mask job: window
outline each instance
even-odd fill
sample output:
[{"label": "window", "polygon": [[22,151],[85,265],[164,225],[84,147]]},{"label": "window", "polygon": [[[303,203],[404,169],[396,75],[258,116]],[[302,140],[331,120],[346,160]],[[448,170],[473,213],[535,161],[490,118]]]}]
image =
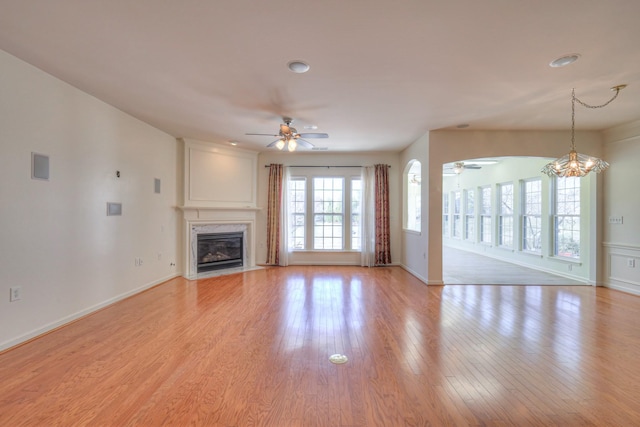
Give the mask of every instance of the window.
[{"label": "window", "polygon": [[289,180],[288,184],[289,222],[289,247],[293,249],[304,249],[305,245],[305,234],[306,198],[306,178],[294,178]]},{"label": "window", "polygon": [[465,229],[464,238],[471,241],[475,241],[475,193],[473,189],[465,191]]},{"label": "window", "polygon": [[498,188],[499,190],[499,200],[500,204],[499,213],[499,228],[498,233],[500,246],[509,247],[513,247],[513,210],[514,204],[513,183],[507,183],[505,184],[500,184]]},{"label": "window", "polygon": [[492,220],[491,187],[487,186],[480,188],[481,202],[481,214],[481,222],[480,224],[481,228],[480,232],[481,238],[481,242],[490,244],[492,241]]},{"label": "window", "polygon": [[317,177],[313,179],[313,219],[314,223],[313,242],[313,249],[342,249],[343,245],[344,203],[343,199],[344,189],[344,178],[340,177],[336,178],[333,177],[329,178]]},{"label": "window", "polygon": [[421,162],[414,160],[409,163],[410,166],[408,171],[405,176],[406,190],[406,206],[405,228],[409,230],[420,232],[421,230]]},{"label": "window", "polygon": [[453,194],[453,234],[452,234],[454,238],[462,238],[462,230],[461,207],[461,192],[456,190]]},{"label": "window", "polygon": [[293,250],[361,250],[361,220],[362,190],[360,177],[338,176],[314,176],[311,172],[305,176],[294,176],[288,179],[288,206],[289,236],[288,240],[289,248]]},{"label": "window", "polygon": [[535,253],[541,253],[542,247],[542,222],[541,218],[542,204],[542,185],[540,177],[523,181],[522,186],[522,250]]},{"label": "window", "polygon": [[443,200],[442,204],[443,210],[443,222],[442,227],[443,235],[445,236],[449,236],[449,194],[444,192],[443,196]]},{"label": "window", "polygon": [[579,259],[580,255],[580,178],[576,177],[568,177],[564,178],[556,178],[555,182],[554,225],[554,255],[559,256]]}]

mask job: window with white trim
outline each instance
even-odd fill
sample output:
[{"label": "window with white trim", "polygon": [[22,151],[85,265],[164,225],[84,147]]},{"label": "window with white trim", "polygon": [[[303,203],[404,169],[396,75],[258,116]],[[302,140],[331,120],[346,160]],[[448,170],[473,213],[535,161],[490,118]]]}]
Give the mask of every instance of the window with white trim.
[{"label": "window with white trim", "polygon": [[313,222],[314,226],[313,237],[313,250],[326,249],[343,249],[344,235],[344,177],[313,177]]},{"label": "window with white trim", "polygon": [[444,236],[449,236],[450,231],[449,230],[449,223],[450,225],[449,214],[450,210],[449,205],[449,194],[444,192],[443,196],[442,209],[443,207],[442,221],[443,219],[442,226],[442,231]]},{"label": "window with white trim", "polygon": [[492,241],[492,192],[490,186],[480,187],[481,202],[480,209],[480,228],[481,226],[480,235],[480,239],[482,243],[490,244]]},{"label": "window with white trim", "polygon": [[580,259],[580,178],[576,177],[567,177],[561,178],[559,177],[554,180],[555,184],[554,199],[554,255],[576,259]]},{"label": "window with white trim", "polygon": [[541,178],[533,178],[522,181],[522,250],[525,251],[540,254],[542,250],[542,183]]},{"label": "window with white trim", "polygon": [[289,240],[288,244],[291,249],[305,249],[306,223],[306,179],[303,177],[297,177],[289,180],[288,185],[288,190],[289,230]]},{"label": "window with white trim", "polygon": [[420,232],[421,230],[421,162],[417,160],[411,160],[409,169],[405,175],[406,201],[405,208],[405,228],[409,230]]},{"label": "window with white trim", "polygon": [[464,238],[472,242],[476,240],[475,231],[476,227],[475,226],[476,219],[475,212],[475,193],[473,189],[468,189],[470,190],[465,190],[465,223]]},{"label": "window with white trim", "polygon": [[305,175],[291,176],[288,181],[288,203],[289,237],[288,242],[290,250],[361,250],[361,215],[362,195],[361,178],[347,175],[336,174],[331,176],[314,176],[313,171]]},{"label": "window with white trim", "polygon": [[452,236],[455,238],[462,238],[462,229],[461,206],[461,192],[456,190],[453,194],[453,231]]},{"label": "window with white trim", "polygon": [[498,226],[499,246],[511,248],[513,247],[513,223],[514,201],[513,184],[511,183],[498,184],[499,210]]}]

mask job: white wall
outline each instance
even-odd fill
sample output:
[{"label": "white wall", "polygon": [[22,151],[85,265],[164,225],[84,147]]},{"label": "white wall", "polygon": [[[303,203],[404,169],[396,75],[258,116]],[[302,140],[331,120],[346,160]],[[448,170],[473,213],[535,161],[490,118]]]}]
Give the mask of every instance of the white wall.
[{"label": "white wall", "polygon": [[[404,268],[423,281],[428,284],[442,284],[442,280],[433,280],[430,282],[427,277],[428,267],[427,258],[428,260],[430,255],[428,218],[428,211],[427,209],[429,197],[429,134],[426,134],[401,152],[400,157],[400,167],[402,174],[411,160],[417,160],[421,162],[421,174],[422,179],[421,184],[421,200],[422,204],[421,215],[421,230],[419,233],[412,231],[402,230],[402,254],[401,263]],[[404,206],[401,212],[404,215]]]},{"label": "white wall", "polygon": [[[640,181],[640,169],[637,164],[640,157],[640,121],[623,126],[618,127],[605,132],[605,159],[612,165],[604,174],[604,226],[603,239],[604,253],[602,265],[602,275],[605,285],[614,288],[640,295],[640,193],[637,186]],[[615,224],[609,223],[609,217],[622,217],[622,224]]]},{"label": "white wall", "polygon": [[[0,50],[0,182],[0,261],[0,349],[9,347],[112,302],[172,277],[177,273],[176,256],[178,227],[176,205],[177,148],[175,139],[5,53]],[[50,156],[50,180],[31,180],[31,151]],[[106,216],[106,202],[122,202],[122,216]],[[22,300],[9,303],[9,288],[15,286],[21,287]],[[161,194],[154,194],[154,178],[161,179]],[[144,260],[141,266],[135,266],[135,258]]]},{"label": "white wall", "polygon": [[[268,169],[264,166],[273,163],[280,163],[286,166],[370,166],[376,164],[387,164],[391,165],[389,172],[390,198],[390,212],[391,253],[392,263],[399,263],[401,258],[400,234],[401,230],[401,186],[400,182],[401,170],[398,153],[381,152],[377,153],[342,153],[298,152],[292,153],[273,150],[261,153],[258,158],[258,206],[262,208],[258,213],[257,222],[257,264],[264,264],[266,260],[266,230],[268,179]],[[298,253],[290,257],[290,264],[333,265],[345,264],[360,265],[360,253],[311,251],[306,253]]]}]

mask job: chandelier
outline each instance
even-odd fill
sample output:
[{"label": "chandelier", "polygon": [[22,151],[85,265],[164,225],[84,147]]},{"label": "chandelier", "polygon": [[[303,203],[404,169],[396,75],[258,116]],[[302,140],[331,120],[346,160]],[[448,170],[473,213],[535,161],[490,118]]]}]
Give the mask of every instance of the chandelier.
[{"label": "chandelier", "polygon": [[544,166],[541,171],[551,177],[555,176],[562,177],[581,177],[585,176],[590,172],[594,172],[598,173],[606,169],[609,165],[607,162],[601,159],[584,154],[578,153],[575,148],[575,103],[577,102],[587,108],[595,109],[596,108],[603,108],[613,101],[618,95],[620,90],[627,86],[623,84],[611,88],[615,93],[612,98],[603,104],[594,106],[587,104],[575,97],[575,89],[572,89],[572,104],[571,127],[571,141],[570,152],[566,155]]}]

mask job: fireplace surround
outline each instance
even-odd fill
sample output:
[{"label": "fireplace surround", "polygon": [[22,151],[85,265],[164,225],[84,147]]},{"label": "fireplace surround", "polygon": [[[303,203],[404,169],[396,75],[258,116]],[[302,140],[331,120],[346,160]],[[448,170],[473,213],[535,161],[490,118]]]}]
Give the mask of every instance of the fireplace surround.
[{"label": "fireplace surround", "polygon": [[[184,217],[184,243],[184,271],[183,276],[188,279],[195,279],[256,269],[255,254],[256,247],[255,232],[256,213],[260,208],[202,208],[180,207]],[[224,233],[242,233],[242,266],[227,266],[214,270],[198,272],[198,234],[222,234]]]}]

